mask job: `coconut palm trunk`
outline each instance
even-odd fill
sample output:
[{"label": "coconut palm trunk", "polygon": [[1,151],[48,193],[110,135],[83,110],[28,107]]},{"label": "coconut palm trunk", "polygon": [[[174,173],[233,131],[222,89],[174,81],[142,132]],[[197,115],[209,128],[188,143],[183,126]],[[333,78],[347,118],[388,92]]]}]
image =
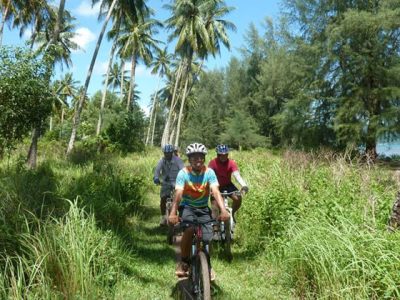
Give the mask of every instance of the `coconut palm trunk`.
[{"label": "coconut palm trunk", "polygon": [[151,138],[150,145],[153,146],[154,146],[154,139],[155,127],[157,119],[157,107],[158,103],[156,103],[156,106],[154,108],[154,118],[152,128]]},{"label": "coconut palm trunk", "polygon": [[123,102],[123,98],[124,94],[123,95],[124,85],[124,78],[125,80],[124,72],[124,68],[125,64],[122,58],[121,60],[121,64],[120,68],[121,72],[120,87],[120,99],[121,103]]},{"label": "coconut palm trunk", "polygon": [[173,116],[173,120],[171,124],[171,129],[172,127],[170,137],[168,141],[169,144],[172,144],[173,141],[176,133],[176,127],[175,125],[177,121],[177,115],[174,111]]},{"label": "coconut palm trunk", "polygon": [[50,40],[47,44],[44,50],[45,55],[48,54],[48,48],[55,43],[59,36],[61,31],[61,27],[63,20],[64,11],[65,5],[66,0],[61,0],[59,6],[58,14],[57,16],[57,20],[54,32]]},{"label": "coconut palm trunk", "polygon": [[37,145],[40,134],[40,125],[37,125],[32,131],[32,135],[30,147],[28,152],[27,163],[28,167],[32,169],[35,169],[37,164]]},{"label": "coconut palm trunk", "polygon": [[60,140],[62,138],[63,130],[65,110],[63,106],[61,111],[60,128],[60,135],[59,133]]},{"label": "coconut palm trunk", "polygon": [[111,49],[110,54],[109,62],[108,64],[106,76],[102,98],[99,112],[99,116],[96,131],[96,136],[98,136],[99,135],[101,130],[103,113],[106,99],[110,71],[112,67],[113,59],[115,51],[117,45],[116,40],[117,42],[117,38],[116,38]]},{"label": "coconut palm trunk", "polygon": [[126,107],[127,111],[130,111],[131,106],[133,102],[134,89],[135,83],[135,78],[136,60],[136,55],[133,53],[131,65],[131,74],[129,90],[128,92],[127,105]]},{"label": "coconut palm trunk", "polygon": [[86,97],[87,90],[90,82],[91,76],[100,46],[103,37],[108,23],[111,17],[114,8],[118,0],[113,0],[105,20],[97,42],[96,46],[90,65],[87,75],[82,93],[79,100],[77,109],[75,112],[73,120],[73,125],[70,139],[67,150],[67,155],[69,155],[73,149],[76,138],[77,132],[78,127],[80,123],[80,117],[83,107],[84,102]]},{"label": "coconut palm trunk", "polygon": [[4,28],[4,26],[6,22],[8,15],[11,4],[11,0],[8,0],[6,5],[2,13],[2,19],[0,25],[0,47],[2,44],[2,40]]},{"label": "coconut palm trunk", "polygon": [[171,123],[172,113],[176,104],[176,96],[180,79],[182,74],[183,64],[180,64],[177,71],[177,75],[175,81],[172,99],[171,102],[169,111],[167,121],[165,125],[162,138],[161,145],[165,145],[170,138],[170,129]]},{"label": "coconut palm trunk", "polygon": [[189,79],[189,75],[187,75],[183,92],[182,97],[179,113],[176,129],[176,133],[174,145],[177,146],[179,145],[180,130],[184,107],[185,105],[185,101],[187,97],[187,92]]},{"label": "coconut palm trunk", "polygon": [[153,101],[150,112],[150,116],[149,125],[147,133],[145,145],[146,144],[147,146],[150,140],[150,134],[152,126],[153,119],[155,115],[155,110],[157,102],[157,97],[161,80],[161,76],[159,73],[159,76],[157,86],[154,97],[153,96]]},{"label": "coconut palm trunk", "polygon": [[[32,131],[32,135],[31,142],[27,157],[27,163],[28,167],[32,169],[36,168],[37,160],[37,150],[38,146],[37,145],[40,134],[41,123],[35,124]],[[60,34],[64,11],[65,4],[65,0],[61,0],[59,5],[57,22],[55,26],[55,29],[51,38],[44,52],[44,55],[48,55],[47,49],[50,45],[54,44]],[[50,82],[50,77],[49,80]]]}]

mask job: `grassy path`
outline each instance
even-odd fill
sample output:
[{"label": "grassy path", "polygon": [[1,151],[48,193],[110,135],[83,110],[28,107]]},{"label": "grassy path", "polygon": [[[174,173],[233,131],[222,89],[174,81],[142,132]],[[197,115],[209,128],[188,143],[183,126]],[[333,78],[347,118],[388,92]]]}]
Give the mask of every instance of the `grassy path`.
[{"label": "grassy path", "polygon": [[[116,289],[115,299],[174,299],[174,291],[177,283],[177,279],[174,274],[175,268],[175,248],[166,243],[166,229],[159,227],[158,191],[156,189],[148,193],[149,198],[142,215],[132,218],[132,234],[131,241],[129,246],[134,257],[135,264],[132,276],[126,278]],[[276,279],[277,274],[272,271],[260,257],[252,257],[247,253],[242,251],[238,245],[234,244],[233,249],[234,260],[231,264],[224,260],[215,249],[212,258],[212,263],[218,277],[213,287],[213,299],[290,299],[289,293],[279,286]]]}]

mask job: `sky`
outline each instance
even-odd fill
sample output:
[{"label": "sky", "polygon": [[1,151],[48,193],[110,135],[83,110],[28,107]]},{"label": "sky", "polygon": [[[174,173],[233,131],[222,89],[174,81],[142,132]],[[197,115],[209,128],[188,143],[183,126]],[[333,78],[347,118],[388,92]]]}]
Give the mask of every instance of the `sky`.
[{"label": "sky", "polygon": [[[207,70],[219,69],[227,66],[232,56],[240,57],[238,49],[243,46],[245,42],[243,38],[251,22],[258,28],[260,33],[263,33],[262,25],[266,17],[270,17],[276,20],[279,14],[280,0],[226,0],[226,4],[235,8],[232,12],[223,18],[234,23],[237,28],[236,32],[228,31],[231,44],[231,51],[223,48],[220,56],[211,57],[206,61],[205,66]],[[63,72],[72,72],[74,79],[83,85],[86,77],[91,59],[94,51],[98,36],[101,30],[103,23],[97,20],[99,9],[99,5],[92,7],[90,0],[66,0],[66,7],[76,19],[75,24],[75,31],[77,34],[75,40],[83,50],[74,51],[71,56],[73,65],[69,70],[64,66],[62,72],[59,66],[56,70],[55,79],[59,79]],[[139,103],[143,110],[148,113],[150,96],[155,90],[157,86],[158,78],[150,73],[150,70],[143,65],[139,64],[136,71],[136,81],[140,95]],[[88,90],[89,97],[99,90],[103,90],[102,84],[103,76],[106,72],[111,43],[104,37],[100,48]],[[148,0],[146,4],[156,12],[154,18],[160,21],[165,21],[169,17],[169,12],[163,8],[163,4],[170,3],[170,0]],[[3,45],[22,45],[29,36],[29,32],[21,39],[18,31],[5,28],[3,40]],[[168,31],[162,30],[156,38],[164,42],[167,41]],[[173,41],[168,47],[171,53],[176,45]],[[51,1],[56,6],[58,1]]]}]

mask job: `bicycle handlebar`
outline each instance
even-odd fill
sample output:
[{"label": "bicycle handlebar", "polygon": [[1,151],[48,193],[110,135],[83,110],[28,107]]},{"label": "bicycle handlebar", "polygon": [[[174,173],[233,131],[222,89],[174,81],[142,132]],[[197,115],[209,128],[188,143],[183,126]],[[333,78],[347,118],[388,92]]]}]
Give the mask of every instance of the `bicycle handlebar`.
[{"label": "bicycle handlebar", "polygon": [[229,196],[234,194],[239,195],[241,195],[241,192],[238,190],[230,192],[225,191],[221,192],[221,195],[224,196]]}]

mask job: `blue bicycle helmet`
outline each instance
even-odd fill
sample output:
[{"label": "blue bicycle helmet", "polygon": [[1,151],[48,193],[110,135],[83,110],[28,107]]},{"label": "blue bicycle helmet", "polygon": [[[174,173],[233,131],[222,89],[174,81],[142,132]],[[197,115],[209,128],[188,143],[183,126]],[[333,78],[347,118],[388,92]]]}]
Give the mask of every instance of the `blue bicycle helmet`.
[{"label": "blue bicycle helmet", "polygon": [[229,153],[229,149],[227,145],[221,144],[219,145],[217,145],[216,150],[217,154],[225,154]]},{"label": "blue bicycle helmet", "polygon": [[162,151],[165,153],[173,153],[174,149],[174,146],[170,144],[167,144],[163,146]]}]

